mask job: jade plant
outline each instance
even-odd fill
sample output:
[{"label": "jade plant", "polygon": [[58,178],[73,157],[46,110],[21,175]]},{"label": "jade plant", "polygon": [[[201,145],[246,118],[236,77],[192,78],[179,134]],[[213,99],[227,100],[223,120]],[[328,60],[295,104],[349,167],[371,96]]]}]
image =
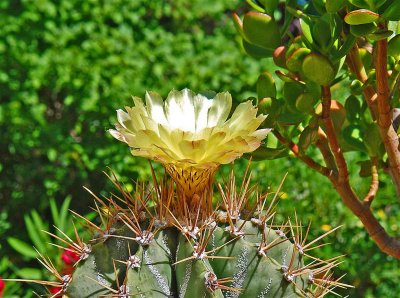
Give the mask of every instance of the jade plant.
[{"label": "jade plant", "polygon": [[[257,59],[272,58],[277,68],[274,74],[269,71],[262,72],[257,80],[258,106],[261,112],[270,114],[263,125],[274,128],[266,141],[254,154],[259,159],[276,159],[290,154],[296,156],[309,167],[328,178],[346,206],[360,219],[369,235],[384,253],[400,259],[400,241],[380,223],[374,213],[374,200],[378,195],[380,176],[389,175],[398,196],[400,196],[399,108],[400,40],[400,0],[313,0],[301,5],[296,0],[276,1],[247,1],[254,10],[245,14],[243,19],[235,14],[234,23],[242,39],[243,46],[246,52]],[[360,176],[370,180],[369,192],[357,193],[352,186],[346,152],[358,152]]]},{"label": "jade plant", "polygon": [[134,106],[117,111],[118,121],[115,129],[109,131],[113,137],[128,145],[133,156],[140,156],[162,165],[166,171],[160,179],[152,167],[153,179],[150,183],[137,182],[134,190],[128,191],[112,171],[108,176],[117,188],[110,196],[101,198],[89,190],[94,199],[99,220],[91,221],[73,212],[77,219],[83,220],[92,237],[84,240],[76,231],[73,238],[58,230],[64,237],[49,233],[62,243],[60,247],[74,256],[74,269],[70,273],[60,274],[47,256],[40,255],[39,261],[55,276],[53,281],[24,280],[43,284],[52,289],[50,297],[192,297],[321,297],[347,286],[334,277],[332,271],[341,261],[341,255],[325,261],[313,256],[312,251],[325,243],[319,242],[326,236],[334,232],[335,228],[315,239],[308,239],[310,225],[303,225],[297,215],[280,222],[276,219],[276,206],[279,196],[279,190],[270,193],[259,191],[257,186],[252,184],[250,166],[237,184],[233,169],[222,183],[214,183],[214,177],[221,164],[231,163],[236,159],[259,148],[271,129],[258,127],[267,119],[250,101],[239,104],[230,116],[232,99],[229,93],[218,93],[212,99],[185,89],[181,91],[171,91],[165,101],[155,92],[147,92],[144,103],[140,98],[134,97]]}]

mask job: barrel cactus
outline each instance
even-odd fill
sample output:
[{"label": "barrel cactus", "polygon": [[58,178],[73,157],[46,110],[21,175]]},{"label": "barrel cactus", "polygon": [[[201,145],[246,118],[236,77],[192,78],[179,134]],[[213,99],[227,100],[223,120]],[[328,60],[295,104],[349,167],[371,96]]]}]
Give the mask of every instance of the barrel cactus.
[{"label": "barrel cactus", "polygon": [[340,262],[339,257],[328,260],[322,260],[311,256],[310,251],[319,246],[318,241],[335,229],[311,241],[306,240],[310,226],[305,229],[297,216],[282,223],[275,222],[277,193],[260,193],[256,186],[251,186],[251,176],[249,168],[238,185],[233,170],[223,183],[214,185],[214,175],[221,164],[226,164],[258,148],[270,129],[260,128],[266,116],[257,114],[257,109],[249,102],[241,103],[229,118],[232,102],[230,93],[220,93],[210,99],[186,89],[181,91],[172,91],[165,101],[156,93],[146,93],[145,104],[140,98],[134,98],[134,107],[127,107],[126,111],[118,110],[118,125],[110,133],[117,139],[128,144],[133,155],[146,157],[165,166],[165,176],[158,180],[153,170],[153,181],[149,184],[137,182],[134,191],[128,192],[113,174],[109,175],[119,193],[106,198],[100,198],[92,192],[101,224],[96,224],[75,213],[76,217],[84,219],[93,236],[87,243],[76,233],[75,238],[53,236],[64,243],[67,250],[79,256],[73,274],[61,276],[48,258],[42,256],[41,263],[56,276],[57,281],[39,282],[59,289],[52,297],[200,297],[322,297],[336,288],[347,286],[332,277],[332,269]]}]

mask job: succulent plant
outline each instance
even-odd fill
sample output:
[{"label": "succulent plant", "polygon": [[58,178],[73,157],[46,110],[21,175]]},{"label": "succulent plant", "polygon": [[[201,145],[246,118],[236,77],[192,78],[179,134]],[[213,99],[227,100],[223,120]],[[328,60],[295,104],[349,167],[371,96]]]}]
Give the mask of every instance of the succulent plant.
[{"label": "succulent plant", "polygon": [[[257,82],[258,108],[269,115],[263,125],[273,128],[266,141],[253,155],[259,160],[280,158],[292,154],[301,160],[310,168],[327,177],[346,205],[363,224],[371,238],[383,252],[400,259],[400,241],[389,230],[390,225],[380,223],[373,210],[373,200],[377,196],[381,177],[388,172],[399,197],[400,191],[400,163],[398,113],[400,93],[400,0],[321,0],[299,1],[294,0],[276,1],[249,0],[248,3],[257,11],[250,11],[241,18],[235,14],[233,19],[237,30],[241,37],[244,50],[255,59],[270,58],[277,67],[274,75],[265,70],[261,73]],[[355,151],[360,169],[360,176],[370,180],[369,190],[365,195],[352,186],[350,161],[344,153]]]},{"label": "succulent plant", "polygon": [[76,259],[75,268],[71,274],[60,275],[48,257],[41,256],[40,262],[54,274],[56,281],[33,281],[59,289],[52,297],[188,297],[320,297],[332,292],[334,288],[347,286],[332,278],[332,269],[339,264],[340,256],[327,260],[321,260],[310,255],[310,251],[319,246],[318,241],[335,230],[331,230],[316,239],[308,241],[309,224],[305,230],[297,216],[282,223],[275,222],[276,208],[279,191],[272,193],[259,192],[257,186],[251,184],[251,175],[249,167],[238,185],[233,170],[223,183],[214,184],[214,174],[221,164],[230,163],[244,154],[256,150],[270,129],[257,129],[265,119],[250,102],[241,103],[228,119],[232,101],[229,93],[219,93],[212,100],[186,89],[181,91],[172,91],[164,102],[156,93],[146,93],[146,105],[138,98],[134,98],[135,107],[118,110],[118,125],[110,133],[119,140],[128,144],[133,155],[142,156],[161,163],[165,169],[165,176],[160,180],[152,168],[153,180],[149,185],[139,181],[132,192],[127,191],[114,175],[108,175],[119,192],[102,199],[90,191],[94,198],[100,224],[92,222],[73,212],[76,217],[84,220],[88,229],[92,231],[92,238],[86,242],[75,232],[75,240],[64,234],[65,238],[50,234],[66,245],[62,248]]}]

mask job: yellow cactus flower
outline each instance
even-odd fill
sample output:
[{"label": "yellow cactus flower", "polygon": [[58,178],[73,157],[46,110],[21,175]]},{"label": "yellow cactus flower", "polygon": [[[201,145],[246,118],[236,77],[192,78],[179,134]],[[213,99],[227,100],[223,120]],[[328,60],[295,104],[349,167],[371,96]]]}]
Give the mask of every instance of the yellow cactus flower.
[{"label": "yellow cactus flower", "polygon": [[220,164],[228,164],[245,153],[251,152],[258,148],[270,129],[257,129],[267,116],[261,115],[257,116],[257,108],[249,101],[240,104],[229,119],[228,118],[232,105],[231,95],[227,92],[217,94],[213,99],[209,99],[202,95],[194,93],[187,89],[180,91],[171,91],[165,101],[157,93],[147,92],[145,96],[145,105],[139,97],[133,97],[134,107],[126,107],[126,112],[122,110],[117,110],[118,120],[115,130],[109,130],[113,137],[128,144],[134,156],[142,156],[162,163],[169,174],[175,180],[179,192],[189,198],[196,194],[200,195],[210,184],[216,170]]}]

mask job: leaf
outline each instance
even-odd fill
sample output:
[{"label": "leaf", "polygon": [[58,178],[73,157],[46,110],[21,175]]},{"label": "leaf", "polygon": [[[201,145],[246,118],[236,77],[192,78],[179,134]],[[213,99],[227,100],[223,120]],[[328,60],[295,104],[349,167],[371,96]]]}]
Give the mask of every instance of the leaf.
[{"label": "leaf", "polygon": [[398,34],[391,38],[388,44],[388,55],[395,57],[397,59],[399,59],[400,55],[400,34]]},{"label": "leaf", "polygon": [[50,208],[53,220],[56,226],[59,226],[59,218],[60,218],[58,210],[54,198],[53,198],[49,200]]},{"label": "leaf", "polygon": [[273,52],[272,50],[263,48],[255,45],[251,44],[244,39],[242,40],[243,44],[243,47],[247,54],[255,58],[262,58],[271,57]]},{"label": "leaf", "polygon": [[11,247],[22,255],[29,258],[36,258],[38,255],[36,251],[32,248],[32,246],[23,241],[13,237],[8,237],[7,240],[8,243]]},{"label": "leaf", "polygon": [[272,76],[269,72],[263,72],[259,77],[257,81],[256,87],[258,96],[259,99],[269,97],[275,98],[276,96],[276,89],[275,82]]},{"label": "leaf", "polygon": [[326,0],[326,4],[325,4],[327,12],[330,13],[335,13],[342,9],[344,6],[344,0]]},{"label": "leaf", "polygon": [[[400,1],[396,0],[391,2],[394,2],[389,4],[385,11],[383,11],[382,16],[385,19],[391,21],[399,21],[400,19]],[[389,0],[388,2],[390,2]]]},{"label": "leaf", "polygon": [[244,16],[243,23],[243,31],[247,41],[250,43],[262,48],[269,49],[273,50],[280,45],[281,39],[278,25],[273,18],[266,14],[261,13],[257,12],[249,12]]},{"label": "leaf", "polygon": [[259,0],[260,3],[264,6],[265,10],[268,14],[273,15],[273,14],[278,7],[279,1],[280,0]]},{"label": "leaf", "polygon": [[310,54],[311,50],[307,48],[298,48],[290,54],[291,55],[287,58],[286,65],[287,67],[290,71],[297,72],[301,70],[303,61],[305,57],[309,54]]},{"label": "leaf", "polygon": [[243,31],[243,25],[242,21],[239,16],[235,13],[232,16],[232,17],[235,28],[237,31],[242,37],[243,38],[245,38]]},{"label": "leaf", "polygon": [[314,112],[314,107],[318,101],[318,97],[312,96],[314,95],[308,92],[306,92],[301,94],[297,97],[295,104],[296,108],[298,111],[306,113],[311,114]]},{"label": "leaf", "polygon": [[350,12],[344,17],[344,21],[349,24],[352,25],[358,25],[363,24],[372,23],[378,20],[380,15],[376,13],[366,9],[358,9],[360,10],[355,10]]},{"label": "leaf", "polygon": [[[44,223],[39,214],[36,210],[33,210],[31,213],[31,218],[33,219],[33,223],[36,227],[38,232],[39,231],[46,231],[50,228],[49,227],[46,223]],[[50,238],[47,234],[43,234],[43,238],[44,237],[46,242],[50,242]]]},{"label": "leaf", "polygon": [[352,25],[350,27],[350,33],[355,36],[358,37],[362,37],[373,32],[377,29],[377,26],[373,23],[366,23],[368,24]]},{"label": "leaf", "polygon": [[260,146],[259,148],[250,154],[244,156],[249,159],[251,155],[253,161],[269,160],[276,159],[288,156],[289,154],[289,150],[286,146],[281,146],[277,148],[271,148],[263,146]]},{"label": "leaf", "polygon": [[302,67],[303,71],[307,78],[321,85],[328,85],[335,77],[336,73],[333,66],[329,60],[325,57],[319,54],[312,53],[304,58]]},{"label": "leaf", "polygon": [[18,270],[17,269],[16,273],[20,278],[24,279],[41,280],[43,277],[42,270],[34,268],[23,268]]},{"label": "leaf", "polygon": [[393,33],[393,31],[384,29],[382,30],[378,30],[372,33],[367,35],[367,39],[368,38],[372,40],[377,41],[389,38]]},{"label": "leaf", "polygon": [[42,233],[38,228],[33,222],[30,216],[26,215],[25,214],[24,219],[28,234],[33,244],[33,246],[37,248],[39,252],[43,253],[46,249],[46,241],[41,237]]},{"label": "leaf", "polygon": [[62,205],[60,211],[60,218],[58,222],[58,227],[62,230],[66,231],[67,229],[67,220],[69,216],[69,212],[68,211],[71,201],[71,196],[67,196]]}]

